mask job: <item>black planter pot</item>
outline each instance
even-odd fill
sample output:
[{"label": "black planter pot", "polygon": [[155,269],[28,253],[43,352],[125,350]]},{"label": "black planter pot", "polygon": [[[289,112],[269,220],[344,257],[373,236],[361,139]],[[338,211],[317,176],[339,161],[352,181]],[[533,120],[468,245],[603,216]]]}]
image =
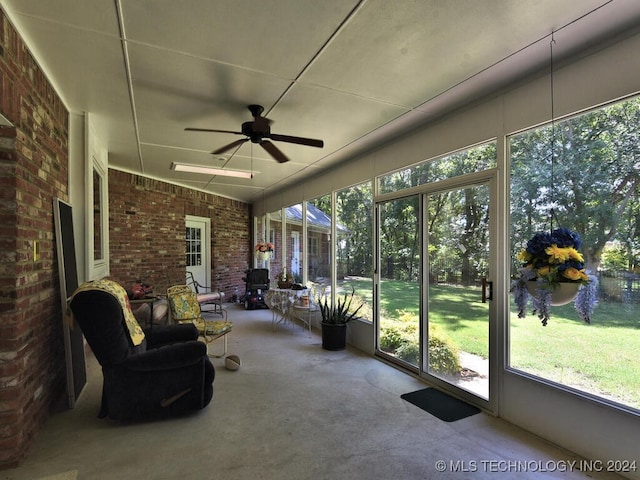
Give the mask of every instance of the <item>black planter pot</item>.
[{"label": "black planter pot", "polygon": [[333,324],[321,323],[322,333],[322,348],[328,350],[336,351],[345,349],[346,341],[346,324]]}]

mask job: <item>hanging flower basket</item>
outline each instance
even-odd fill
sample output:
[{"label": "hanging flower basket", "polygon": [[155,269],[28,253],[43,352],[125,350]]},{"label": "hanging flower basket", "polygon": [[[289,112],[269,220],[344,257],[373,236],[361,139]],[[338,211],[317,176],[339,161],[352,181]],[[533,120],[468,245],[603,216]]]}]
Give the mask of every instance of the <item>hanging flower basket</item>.
[{"label": "hanging flower basket", "polygon": [[543,325],[547,325],[550,315],[550,307],[564,305],[574,301],[577,312],[584,322],[589,323],[596,303],[597,278],[586,271],[584,267],[584,260],[579,251],[581,244],[580,236],[575,232],[562,227],[549,233],[543,232],[535,234],[528,242],[526,248],[521,251],[517,258],[524,263],[518,276],[512,283],[511,288],[518,310],[518,318],[524,318],[527,305],[531,300],[533,310],[540,319]]},{"label": "hanging flower basket", "polygon": [[254,249],[254,253],[256,257],[261,261],[267,261],[271,258],[274,247],[273,243],[267,242],[260,242],[255,245]]},{"label": "hanging flower basket", "polygon": [[271,251],[256,251],[255,254],[256,258],[261,261],[266,261],[270,260],[272,253]]},{"label": "hanging flower basket", "polygon": [[[552,289],[550,305],[553,306],[560,306],[568,304],[576,298],[581,285],[580,283],[571,282],[571,283],[563,282],[565,283],[559,283]],[[537,293],[538,283],[534,281],[526,281],[526,287],[530,295],[535,298],[540,297]]]}]

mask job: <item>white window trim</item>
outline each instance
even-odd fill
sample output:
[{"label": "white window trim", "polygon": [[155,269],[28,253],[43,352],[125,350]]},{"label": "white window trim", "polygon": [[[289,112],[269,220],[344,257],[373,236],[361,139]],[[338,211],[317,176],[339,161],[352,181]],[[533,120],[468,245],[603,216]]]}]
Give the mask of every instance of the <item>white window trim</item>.
[{"label": "white window trim", "polygon": [[[109,217],[108,184],[108,152],[97,135],[90,121],[88,113],[85,117],[85,188],[85,219],[86,223],[85,248],[87,261],[86,266],[86,280],[98,279],[109,275]],[[94,201],[93,174],[95,170],[100,177],[101,188],[100,203],[100,231],[101,250],[103,254],[101,259],[94,259],[94,228],[94,213],[93,209]]]}]

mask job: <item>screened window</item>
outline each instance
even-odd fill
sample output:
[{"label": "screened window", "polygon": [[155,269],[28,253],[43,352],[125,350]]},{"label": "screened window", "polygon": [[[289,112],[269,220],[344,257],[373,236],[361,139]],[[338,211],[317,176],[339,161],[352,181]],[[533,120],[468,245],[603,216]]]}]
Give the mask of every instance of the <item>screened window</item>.
[{"label": "screened window", "polygon": [[492,142],[423,162],[414,166],[379,177],[378,182],[378,193],[381,194],[393,192],[467,174],[486,170],[497,166],[496,145]]},{"label": "screened window", "polygon": [[270,274],[270,279],[273,285],[277,285],[276,276],[282,271],[284,266],[282,262],[282,253],[286,246],[282,236],[282,218],[281,211],[277,210],[268,214],[269,236],[269,240],[274,246],[274,250],[269,264]]},{"label": "screened window", "polygon": [[534,233],[564,226],[580,234],[586,268],[598,277],[598,303],[590,324],[581,321],[573,304],[551,308],[551,317],[547,326],[542,326],[537,317],[529,312],[525,318],[518,318],[512,299],[509,335],[510,366],[527,373],[635,409],[640,409],[640,363],[636,360],[640,340],[640,149],[640,101],[635,98],[509,137],[511,175],[511,271],[514,276],[519,266],[517,255]]},{"label": "screened window", "polygon": [[332,246],[331,242],[332,226],[332,216],[331,195],[328,194],[306,202],[306,215],[307,241],[308,245],[307,254],[307,279],[315,288],[318,293],[322,291],[330,292],[332,283]]},{"label": "screened window", "polygon": [[285,208],[286,248],[287,255],[284,267],[286,268],[287,275],[293,275],[294,282],[298,283],[302,281],[303,267],[303,261],[302,240],[303,242],[302,230],[303,214],[302,203]]},{"label": "screened window", "polygon": [[372,198],[372,182],[367,182],[336,192],[337,269],[338,287],[341,292],[349,292],[353,287],[355,294],[353,304],[358,305],[364,302],[366,306],[360,311],[361,318],[365,320],[373,320],[373,269]]}]

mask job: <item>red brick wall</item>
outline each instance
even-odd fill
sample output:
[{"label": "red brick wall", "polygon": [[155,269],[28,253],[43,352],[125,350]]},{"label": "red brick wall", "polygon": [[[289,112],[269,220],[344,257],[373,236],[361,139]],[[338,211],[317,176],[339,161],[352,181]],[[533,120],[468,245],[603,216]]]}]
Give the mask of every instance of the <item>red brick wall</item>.
[{"label": "red brick wall", "polygon": [[109,219],[110,275],[126,287],[139,278],[154,286],[156,293],[163,293],[169,285],[184,283],[186,269],[185,264],[185,215],[211,218],[212,287],[226,292],[226,298],[230,300],[236,286],[241,294],[245,292],[243,278],[250,256],[250,208],[248,204],[116,170],[109,170]]},{"label": "red brick wall", "polygon": [[[24,456],[54,402],[65,396],[65,365],[53,218],[53,197],[67,199],[68,157],[68,112],[6,17],[0,9],[0,112],[16,127],[0,127],[0,468],[16,465]],[[33,241],[39,241],[41,255],[39,261],[33,258]]]},{"label": "red brick wall", "polygon": [[[68,112],[0,8],[0,112],[14,127],[0,127],[0,469],[16,466],[27,452],[36,434],[57,401],[66,400],[65,362],[53,217],[53,198],[68,199]],[[244,291],[241,279],[249,261],[249,206],[239,202],[116,171],[110,171],[111,261],[112,273],[125,284],[141,276],[160,289],[184,279],[184,215],[207,216],[212,220],[212,276],[214,285],[231,295],[235,285]],[[33,260],[33,241],[40,244],[40,259]]]}]

